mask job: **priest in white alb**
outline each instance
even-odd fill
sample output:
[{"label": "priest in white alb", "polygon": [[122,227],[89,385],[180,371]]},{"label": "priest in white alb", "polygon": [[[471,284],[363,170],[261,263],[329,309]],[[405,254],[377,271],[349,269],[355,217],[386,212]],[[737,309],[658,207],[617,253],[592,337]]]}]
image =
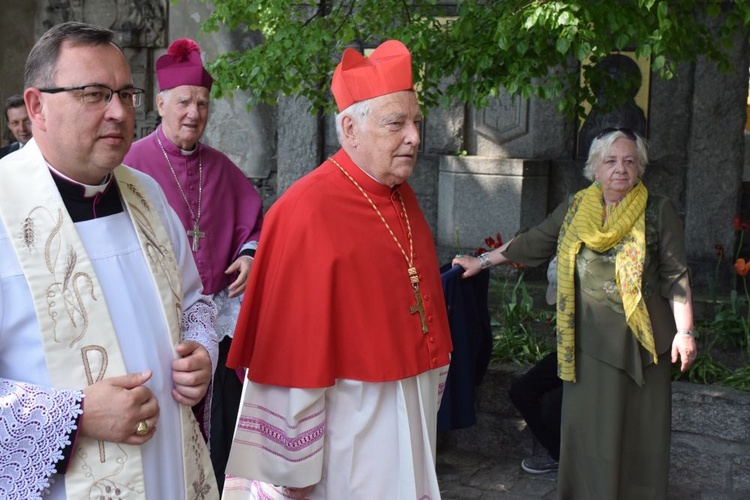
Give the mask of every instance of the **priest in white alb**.
[{"label": "priest in white alb", "polygon": [[26,61],[24,98],[35,136],[23,149],[0,160],[0,458],[0,498],[7,499],[219,499],[205,441],[191,408],[205,397],[217,354],[214,326],[216,308],[211,299],[201,294],[201,284],[184,230],[154,179],[121,165],[134,136],[135,108],[140,105],[144,90],[135,87],[126,57],[113,42],[113,32],[85,23],[69,22],[55,25],[37,41]]}]

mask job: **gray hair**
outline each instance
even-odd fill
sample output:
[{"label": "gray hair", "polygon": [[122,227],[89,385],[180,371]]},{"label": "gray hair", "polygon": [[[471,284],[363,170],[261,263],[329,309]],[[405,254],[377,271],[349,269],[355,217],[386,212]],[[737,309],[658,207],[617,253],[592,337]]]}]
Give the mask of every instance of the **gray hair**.
[{"label": "gray hair", "polygon": [[635,140],[637,153],[636,160],[639,178],[643,177],[648,161],[648,146],[645,140],[639,135],[629,130],[621,129],[615,129],[608,133],[606,129],[592,141],[589,151],[588,157],[582,174],[589,180],[593,181],[596,169],[603,161],[613,143],[618,139],[623,138],[630,140]]},{"label": "gray hair", "polygon": [[52,27],[39,39],[31,50],[27,59],[25,69],[25,88],[34,87],[51,87],[55,85],[55,76],[61,47],[65,41],[74,46],[97,46],[107,44],[117,46],[114,42],[114,33],[107,29],[85,23],[75,22],[65,22]]},{"label": "gray hair", "polygon": [[352,117],[353,121],[358,124],[362,124],[364,120],[363,119],[369,114],[371,109],[370,104],[370,100],[355,102],[337,114],[335,120],[337,138],[338,138],[340,144],[343,144],[343,129],[342,125],[343,117],[347,115]]}]

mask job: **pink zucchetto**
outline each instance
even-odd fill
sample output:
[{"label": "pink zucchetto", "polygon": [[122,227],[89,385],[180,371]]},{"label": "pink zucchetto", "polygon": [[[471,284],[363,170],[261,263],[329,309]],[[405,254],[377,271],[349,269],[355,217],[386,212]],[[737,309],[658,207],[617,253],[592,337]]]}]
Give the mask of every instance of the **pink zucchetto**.
[{"label": "pink zucchetto", "polygon": [[184,85],[199,86],[211,89],[213,79],[205,69],[200,56],[201,52],[200,46],[195,41],[185,38],[174,40],[169,47],[166,54],[162,56],[156,61],[155,69],[160,90],[165,90]]},{"label": "pink zucchetto", "polygon": [[349,48],[344,51],[341,61],[335,69],[332,79],[331,90],[337,104],[338,110],[342,111],[354,103],[395,92],[413,89],[411,54],[402,42],[395,40],[390,40],[383,43],[375,49],[369,57],[365,57],[356,50]]}]

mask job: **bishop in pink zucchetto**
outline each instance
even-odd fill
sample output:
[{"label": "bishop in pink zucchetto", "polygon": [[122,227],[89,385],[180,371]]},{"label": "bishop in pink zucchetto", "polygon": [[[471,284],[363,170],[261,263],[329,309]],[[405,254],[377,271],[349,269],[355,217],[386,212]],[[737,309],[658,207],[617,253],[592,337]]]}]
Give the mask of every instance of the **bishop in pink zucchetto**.
[{"label": "bishop in pink zucchetto", "polygon": [[[210,105],[210,91],[214,81],[201,60],[201,48],[193,39],[181,38],[171,43],[166,53],[155,62],[155,71],[160,91],[155,98],[161,122],[154,132],[133,144],[125,159],[125,163],[153,177],[164,191],[171,206],[179,218],[188,239],[203,289],[203,293],[212,297],[219,310],[216,326],[220,348],[218,360],[214,360],[213,392],[211,401],[210,454],[219,489],[224,482],[224,466],[226,462],[242,386],[241,376],[234,370],[227,369],[224,362],[259,238],[263,217],[261,199],[246,175],[226,154],[200,141],[208,121]],[[252,144],[241,146],[252,148]]]},{"label": "bishop in pink zucchetto", "polygon": [[205,87],[210,90],[213,83],[213,79],[203,66],[200,46],[193,40],[186,38],[176,39],[170,46],[166,54],[162,56],[156,61],[155,68],[160,91],[184,85]]}]

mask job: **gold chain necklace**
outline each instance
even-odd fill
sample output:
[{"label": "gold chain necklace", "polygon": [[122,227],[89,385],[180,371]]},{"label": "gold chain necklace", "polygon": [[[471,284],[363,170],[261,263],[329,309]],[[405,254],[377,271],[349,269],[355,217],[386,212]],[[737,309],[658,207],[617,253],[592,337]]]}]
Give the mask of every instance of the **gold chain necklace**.
[{"label": "gold chain necklace", "polygon": [[187,235],[192,238],[192,251],[197,253],[199,245],[199,239],[205,237],[205,233],[200,231],[199,222],[201,217],[202,199],[202,157],[199,144],[197,146],[198,150],[199,168],[199,178],[198,201],[197,215],[195,214],[185,193],[180,183],[173,167],[157,131],[156,138],[176,183],[180,193],[187,206],[194,223],[192,230],[187,230]]},{"label": "gold chain necklace", "polygon": [[413,237],[410,222],[404,201],[399,191],[397,194],[403,211],[407,229],[407,236],[409,244],[409,253],[408,255],[399,241],[388,223],[369,195],[353,177],[333,158],[329,156],[328,160],[332,162],[355,186],[369,203],[384,225],[401,252],[406,261],[411,285],[415,294],[416,306],[410,306],[410,314],[414,314],[419,313],[422,327],[423,334],[429,333],[429,329],[426,320],[424,307],[419,289],[419,277],[413,261],[414,252],[413,247]]}]

